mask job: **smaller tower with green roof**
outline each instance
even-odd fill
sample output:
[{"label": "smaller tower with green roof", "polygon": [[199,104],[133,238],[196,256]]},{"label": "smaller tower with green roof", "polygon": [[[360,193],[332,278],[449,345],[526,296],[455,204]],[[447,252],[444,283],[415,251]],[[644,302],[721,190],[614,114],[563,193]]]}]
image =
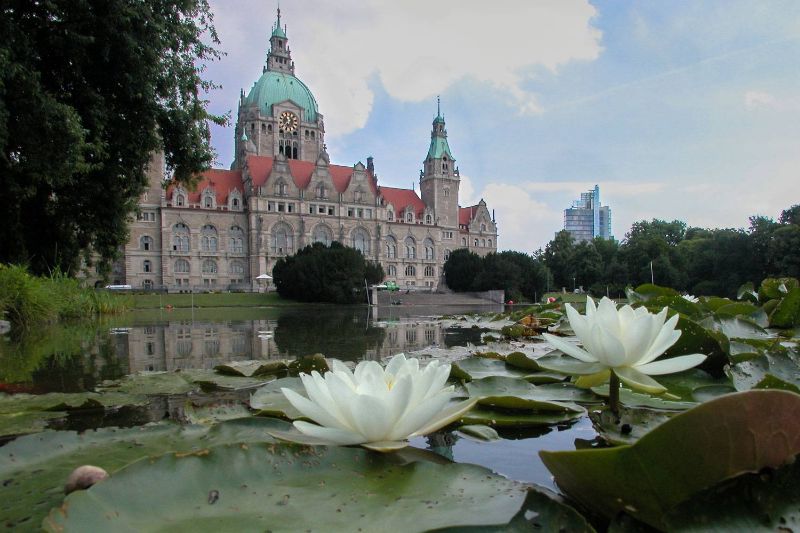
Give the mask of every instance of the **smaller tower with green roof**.
[{"label": "smaller tower with green roof", "polygon": [[436,222],[443,227],[450,228],[458,228],[458,198],[460,179],[458,170],[447,139],[447,132],[444,118],[441,113],[440,101],[437,96],[437,114],[432,123],[431,139],[427,155],[423,163],[424,167],[420,175],[420,188],[422,201],[434,211]]}]

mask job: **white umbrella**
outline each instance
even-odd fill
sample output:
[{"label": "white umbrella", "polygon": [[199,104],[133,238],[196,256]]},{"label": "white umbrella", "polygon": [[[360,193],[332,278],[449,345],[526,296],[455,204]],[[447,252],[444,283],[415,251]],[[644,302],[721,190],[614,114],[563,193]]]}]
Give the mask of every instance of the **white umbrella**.
[{"label": "white umbrella", "polygon": [[259,280],[268,280],[273,279],[271,275],[270,277],[268,274],[261,274],[254,279]]}]

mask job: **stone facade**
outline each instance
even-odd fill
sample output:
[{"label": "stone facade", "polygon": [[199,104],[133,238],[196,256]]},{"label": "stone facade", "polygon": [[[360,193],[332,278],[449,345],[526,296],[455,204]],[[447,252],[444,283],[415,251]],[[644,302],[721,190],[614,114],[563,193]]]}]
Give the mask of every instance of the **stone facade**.
[{"label": "stone facade", "polygon": [[130,227],[130,239],[124,250],[124,262],[114,266],[113,283],[142,288],[165,288],[176,292],[199,288],[214,290],[258,290],[257,275],[270,274],[277,260],[315,242],[329,243],[335,240],[360,250],[368,259],[382,263],[387,278],[402,286],[437,288],[442,280],[442,266],[453,250],[465,247],[483,256],[497,249],[497,226],[484,201],[469,207],[458,206],[460,175],[448,143],[444,119],[439,112],[432,123],[430,146],[419,177],[421,197],[413,190],[379,186],[372,157],[351,166],[332,165],[324,143],[324,121],[311,92],[295,75],[285,29],[280,26],[280,12],[270,40],[267,65],[247,96],[242,92],[239,104],[234,162],[229,170],[213,169],[204,173],[193,191],[179,185],[163,188],[164,156],[154,155],[148,169],[150,185],[140,202],[140,212]]}]

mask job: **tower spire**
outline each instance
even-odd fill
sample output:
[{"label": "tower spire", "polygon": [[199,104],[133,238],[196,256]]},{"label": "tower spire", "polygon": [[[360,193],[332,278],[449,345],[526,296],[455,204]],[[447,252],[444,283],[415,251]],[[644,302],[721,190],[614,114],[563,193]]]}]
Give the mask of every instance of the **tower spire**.
[{"label": "tower spire", "polygon": [[281,12],[279,4],[277,10],[277,18],[274,24],[270,38],[270,49],[268,54],[266,70],[272,71],[283,72],[294,75],[294,65],[292,60],[285,28],[281,26]]},{"label": "tower spire", "polygon": [[441,96],[437,95],[437,117],[439,117],[441,116],[440,105],[440,97]]}]

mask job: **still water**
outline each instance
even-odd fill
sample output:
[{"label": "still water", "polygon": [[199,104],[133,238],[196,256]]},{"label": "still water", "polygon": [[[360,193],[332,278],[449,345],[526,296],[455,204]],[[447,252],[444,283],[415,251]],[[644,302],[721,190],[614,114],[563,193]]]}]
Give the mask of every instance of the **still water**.
[{"label": "still water", "polygon": [[[474,309],[422,306],[418,307],[310,306],[293,307],[189,309],[135,311],[105,322],[55,328],[27,335],[18,342],[0,341],[0,387],[7,393],[83,392],[92,390],[105,380],[117,379],[136,372],[206,369],[231,361],[289,359],[317,353],[347,361],[383,360],[399,352],[424,354],[426,349],[452,348],[463,354],[467,348],[480,346],[482,331],[475,329],[445,328],[438,317],[472,312],[502,311],[502,306],[485,306]],[[574,449],[576,442],[591,441],[596,435],[587,418],[571,425],[501,432],[502,440],[493,442],[479,442],[451,433],[412,440],[412,445],[433,450],[456,461],[481,464],[511,478],[554,488],[550,475],[538,458],[538,450]],[[185,398],[159,397],[154,399],[146,409],[123,409],[111,412],[74,415],[50,424],[55,429],[85,429],[110,425],[131,426],[167,418],[180,419]],[[195,399],[202,402],[246,402],[250,391]]]}]

